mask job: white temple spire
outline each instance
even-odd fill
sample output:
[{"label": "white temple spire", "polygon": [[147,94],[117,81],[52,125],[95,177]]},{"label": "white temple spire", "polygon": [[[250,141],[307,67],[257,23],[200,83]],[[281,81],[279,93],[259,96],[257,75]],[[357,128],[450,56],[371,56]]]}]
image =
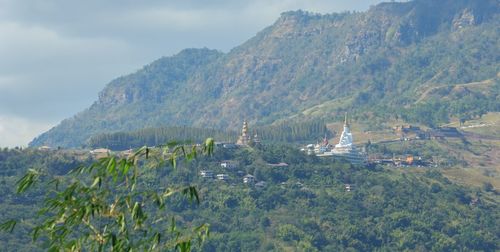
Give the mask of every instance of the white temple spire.
[{"label": "white temple spire", "polygon": [[339,143],[334,147],[339,148],[352,148],[353,140],[352,134],[350,131],[350,130],[347,113],[345,113],[344,126],[343,131],[340,138]]},{"label": "white temple spire", "polygon": [[364,163],[365,159],[364,155],[357,151],[356,147],[353,143],[353,138],[352,134],[350,130],[350,125],[347,112],[345,113],[344,120],[344,125],[343,130],[340,137],[339,143],[335,145],[334,149],[330,152],[334,156],[341,157],[354,164],[360,165]]}]

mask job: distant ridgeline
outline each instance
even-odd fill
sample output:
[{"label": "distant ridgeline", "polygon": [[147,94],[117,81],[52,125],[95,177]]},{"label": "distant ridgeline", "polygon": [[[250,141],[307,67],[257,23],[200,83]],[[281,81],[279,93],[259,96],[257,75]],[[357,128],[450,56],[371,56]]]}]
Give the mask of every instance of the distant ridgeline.
[{"label": "distant ridgeline", "polygon": [[[146,145],[149,146],[157,146],[172,141],[187,141],[200,142],[209,137],[213,137],[216,141],[229,142],[234,142],[239,134],[235,131],[186,127],[160,127],[158,128],[147,128],[135,131],[125,132],[106,133],[93,136],[88,140],[87,145],[92,148],[103,147],[115,150],[123,150],[131,148],[135,148]],[[300,122],[294,123],[284,122],[271,126],[265,126],[257,128],[250,128],[250,134],[258,134],[263,142],[297,142],[320,138],[329,133],[323,120],[313,120],[306,122]]]}]

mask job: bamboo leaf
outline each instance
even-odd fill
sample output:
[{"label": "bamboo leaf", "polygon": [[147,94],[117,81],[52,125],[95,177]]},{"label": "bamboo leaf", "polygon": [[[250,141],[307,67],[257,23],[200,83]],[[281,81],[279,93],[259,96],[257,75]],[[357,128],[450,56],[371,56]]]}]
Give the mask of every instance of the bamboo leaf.
[{"label": "bamboo leaf", "polygon": [[182,192],[183,192],[183,194],[188,196],[190,201],[193,201],[191,200],[195,199],[198,205],[200,203],[199,198],[198,192],[194,186],[189,186],[191,187],[184,188]]},{"label": "bamboo leaf", "polygon": [[100,189],[101,183],[101,177],[99,176],[97,176],[94,180],[91,186],[92,187],[96,187],[94,186],[98,185]]},{"label": "bamboo leaf", "polygon": [[9,220],[1,224],[0,225],[0,230],[5,231],[9,231],[7,232],[12,233],[13,230],[17,224],[17,221],[15,220]]},{"label": "bamboo leaf", "polygon": [[184,241],[177,243],[176,248],[177,249],[178,249],[182,252],[187,252],[191,251],[191,242],[189,239],[188,241]]},{"label": "bamboo leaf", "polygon": [[27,173],[16,183],[18,185],[17,189],[17,193],[22,193],[24,192],[35,183],[39,176],[39,172],[33,169],[29,169]]},{"label": "bamboo leaf", "polygon": [[173,215],[171,219],[170,231],[173,232],[176,230],[176,225],[175,218]]},{"label": "bamboo leaf", "polygon": [[113,174],[114,174],[116,166],[116,159],[113,157],[112,156],[109,160],[108,164],[106,169],[108,173],[112,175]]},{"label": "bamboo leaf", "polygon": [[50,182],[47,184],[54,184],[55,186],[55,190],[58,190],[60,182],[61,182],[61,179],[57,178],[55,178]]},{"label": "bamboo leaf", "polygon": [[124,167],[122,172],[124,176],[125,175],[126,175],[133,164],[134,163],[128,162],[127,161]]},{"label": "bamboo leaf", "polygon": [[120,214],[117,221],[119,225],[120,229],[119,228],[120,233],[124,233],[126,230],[126,225],[125,216],[122,214]]},{"label": "bamboo leaf", "polygon": [[204,153],[210,156],[213,154],[214,148],[214,139],[212,138],[207,138],[205,141],[204,149]]},{"label": "bamboo leaf", "polygon": [[165,198],[166,198],[174,194],[175,192],[175,191],[170,189],[169,187],[163,194],[162,196]]},{"label": "bamboo leaf", "polygon": [[160,244],[161,240],[161,234],[158,232],[156,232],[154,236],[153,242],[157,245]]}]

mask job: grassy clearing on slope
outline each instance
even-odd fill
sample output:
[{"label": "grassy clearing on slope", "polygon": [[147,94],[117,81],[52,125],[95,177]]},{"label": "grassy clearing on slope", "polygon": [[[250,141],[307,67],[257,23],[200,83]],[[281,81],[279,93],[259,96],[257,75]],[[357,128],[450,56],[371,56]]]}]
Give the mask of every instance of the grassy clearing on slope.
[{"label": "grassy clearing on slope", "polygon": [[308,116],[320,116],[324,115],[341,108],[345,107],[350,104],[352,103],[353,98],[338,98],[340,99],[336,99],[329,101],[325,102],[302,111],[302,114]]},{"label": "grassy clearing on slope", "polygon": [[430,96],[437,92],[441,89],[447,89],[452,88],[450,89],[456,90],[461,88],[465,88],[483,93],[488,93],[491,85],[495,84],[495,80],[489,79],[484,81],[459,84],[437,84],[433,83],[424,85],[417,89],[422,90],[420,96],[415,103],[419,103],[425,100]]},{"label": "grassy clearing on slope", "polygon": [[[464,131],[475,133],[488,136],[500,137],[500,112],[490,112],[480,118],[473,120],[467,121],[459,128]],[[451,126],[459,127],[458,122],[454,122]]]},{"label": "grassy clearing on slope", "polygon": [[487,176],[485,172],[475,168],[469,168],[455,167],[453,168],[445,169],[441,172],[451,180],[458,183],[471,186],[482,187],[486,182],[491,183],[496,190],[500,190],[500,180],[498,176],[493,177]]}]

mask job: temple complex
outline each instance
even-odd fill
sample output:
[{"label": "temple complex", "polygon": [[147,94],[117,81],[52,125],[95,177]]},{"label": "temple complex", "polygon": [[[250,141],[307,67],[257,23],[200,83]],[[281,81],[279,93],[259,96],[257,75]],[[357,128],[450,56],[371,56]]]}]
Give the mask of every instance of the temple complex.
[{"label": "temple complex", "polygon": [[334,146],[330,145],[326,135],[321,143],[318,142],[316,145],[310,144],[306,146],[306,148],[300,149],[309,155],[315,155],[319,157],[324,157],[333,156],[345,159],[351,163],[357,165],[365,163],[365,156],[357,150],[353,143],[353,136],[350,130],[350,126],[348,118],[346,113],[344,121],[344,125],[343,130],[341,134],[339,142]]}]

